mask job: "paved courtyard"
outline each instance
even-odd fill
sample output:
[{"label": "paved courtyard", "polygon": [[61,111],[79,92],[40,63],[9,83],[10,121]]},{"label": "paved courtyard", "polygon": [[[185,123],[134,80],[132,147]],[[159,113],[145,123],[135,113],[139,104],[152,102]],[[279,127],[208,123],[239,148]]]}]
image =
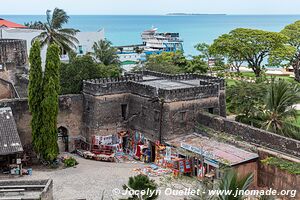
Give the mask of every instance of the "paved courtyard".
[{"label": "paved courtyard", "polygon": [[144,164],[140,163],[116,163],[102,162],[90,160],[87,160],[77,156],[75,156],[79,164],[75,168],[71,168],[51,170],[42,170],[34,169],[32,176],[25,176],[17,179],[53,179],[54,189],[54,196],[55,200],[74,200],[79,199],[96,200],[101,199],[103,191],[105,192],[106,199],[111,199],[112,189],[117,188],[122,189],[123,184],[127,183],[129,177],[137,174],[132,170],[135,168],[139,168],[145,166]]},{"label": "paved courtyard", "polygon": [[[125,163],[117,163],[103,162],[85,159],[82,158],[76,155],[72,155],[79,163],[76,167],[61,169],[39,169],[33,168],[33,176],[14,177],[9,180],[42,179],[53,179],[53,194],[55,200],[102,200],[102,195],[104,190],[104,200],[115,200],[125,196],[114,194],[113,189],[117,188],[122,191],[122,185],[127,184],[129,177],[139,174],[133,169],[143,168],[150,165],[134,161],[129,161]],[[171,184],[161,180],[164,176],[150,177],[149,178],[154,179],[159,186],[159,189],[163,190],[168,186],[164,184]],[[183,196],[171,195],[165,195],[163,191],[158,199],[169,200],[176,200],[183,199]],[[172,181],[171,185],[173,186],[178,185]],[[183,180],[178,180],[182,185]]]}]

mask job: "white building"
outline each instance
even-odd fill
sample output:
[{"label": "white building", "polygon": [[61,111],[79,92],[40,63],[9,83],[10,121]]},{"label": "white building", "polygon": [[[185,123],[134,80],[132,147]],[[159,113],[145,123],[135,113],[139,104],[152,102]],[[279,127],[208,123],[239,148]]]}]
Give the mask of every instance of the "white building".
[{"label": "white building", "polygon": [[[74,49],[79,55],[83,55],[87,53],[92,51],[92,47],[95,41],[96,42],[104,39],[104,31],[102,28],[100,31],[96,32],[78,32],[75,37],[80,41],[77,45],[76,43],[76,49]],[[28,56],[31,46],[32,39],[38,35],[42,32],[42,30],[28,29],[7,28],[3,28],[5,29],[2,29],[2,35],[3,39],[21,39],[26,40],[27,44]],[[46,48],[45,46],[42,50],[42,62],[45,63],[46,53]],[[61,61],[68,61],[68,57],[67,55],[63,55],[61,59],[63,60]]]}]

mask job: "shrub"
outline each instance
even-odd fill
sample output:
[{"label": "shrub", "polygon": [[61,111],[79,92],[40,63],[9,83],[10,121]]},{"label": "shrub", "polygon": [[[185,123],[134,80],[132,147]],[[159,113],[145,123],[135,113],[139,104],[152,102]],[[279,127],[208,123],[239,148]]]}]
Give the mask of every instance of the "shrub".
[{"label": "shrub", "polygon": [[73,167],[78,164],[77,160],[73,157],[69,157],[65,159],[64,158],[63,162],[66,168],[67,167]]}]

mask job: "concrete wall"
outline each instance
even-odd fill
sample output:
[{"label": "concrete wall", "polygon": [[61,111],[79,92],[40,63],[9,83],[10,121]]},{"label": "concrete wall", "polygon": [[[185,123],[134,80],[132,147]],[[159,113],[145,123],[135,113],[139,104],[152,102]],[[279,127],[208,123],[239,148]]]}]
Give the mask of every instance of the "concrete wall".
[{"label": "concrete wall", "polygon": [[207,114],[209,113],[200,112],[197,118],[197,122],[205,126],[207,126],[215,130],[228,133],[239,137],[243,140],[257,146],[261,146],[280,151],[291,155],[300,156],[300,141],[285,137],[266,131],[247,125],[240,123],[218,116]]},{"label": "concrete wall", "polygon": [[[82,128],[82,115],[83,111],[82,104],[82,95],[64,95],[59,98],[59,104],[58,127],[62,126],[68,129],[69,138],[71,143],[73,139],[81,134]],[[23,146],[26,145],[30,145],[32,140],[30,124],[31,118],[31,114],[29,113],[28,102],[26,98],[22,99],[0,100],[0,107],[11,107],[13,112],[14,118],[16,122],[19,135]],[[73,146],[70,146],[69,149],[72,150]]]}]

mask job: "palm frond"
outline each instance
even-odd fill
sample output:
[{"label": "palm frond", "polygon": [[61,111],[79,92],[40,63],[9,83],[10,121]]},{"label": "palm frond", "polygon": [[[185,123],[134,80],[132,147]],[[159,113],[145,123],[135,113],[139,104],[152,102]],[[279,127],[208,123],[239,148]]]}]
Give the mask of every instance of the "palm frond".
[{"label": "palm frond", "polygon": [[57,8],[55,8],[52,15],[52,20],[51,22],[52,28],[57,29],[63,28],[62,27],[62,25],[68,23],[69,17],[64,10]]}]

